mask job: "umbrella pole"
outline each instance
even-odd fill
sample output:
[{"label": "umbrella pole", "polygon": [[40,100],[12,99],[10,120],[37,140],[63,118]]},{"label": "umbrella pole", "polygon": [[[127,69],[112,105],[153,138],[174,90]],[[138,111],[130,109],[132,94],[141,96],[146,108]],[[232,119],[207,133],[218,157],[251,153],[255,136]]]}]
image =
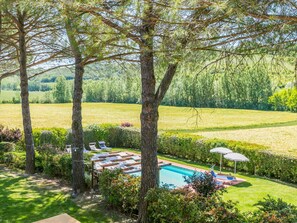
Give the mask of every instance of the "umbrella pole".
[{"label": "umbrella pole", "polygon": [[236,174],[236,161],[235,161],[234,174]]},{"label": "umbrella pole", "polygon": [[220,154],[220,174],[221,172],[222,160],[222,154]]}]

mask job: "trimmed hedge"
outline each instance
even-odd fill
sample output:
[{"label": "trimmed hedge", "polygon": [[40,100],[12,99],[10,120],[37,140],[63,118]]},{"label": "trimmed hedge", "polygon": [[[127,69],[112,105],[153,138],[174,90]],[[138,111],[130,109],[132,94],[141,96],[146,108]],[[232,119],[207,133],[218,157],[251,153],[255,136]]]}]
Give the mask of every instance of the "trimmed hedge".
[{"label": "trimmed hedge", "polygon": [[[158,136],[158,152],[164,154],[170,155],[196,162],[209,163],[214,163],[219,164],[219,155],[210,153],[210,149],[221,146],[227,147],[236,152],[242,153],[250,159],[250,162],[239,162],[237,166],[237,170],[266,177],[279,179],[288,182],[297,183],[297,159],[292,157],[284,156],[269,152],[267,147],[255,144],[236,141],[216,139],[206,139],[200,136],[185,134],[163,133]],[[109,129],[109,134],[107,139],[111,146],[116,147],[132,148],[139,149],[140,147],[140,132],[132,128],[113,127]],[[234,163],[223,158],[223,166],[233,168]]]},{"label": "trimmed hedge", "polygon": [[65,145],[68,133],[66,129],[60,128],[46,128],[38,129],[40,128],[36,129],[33,129],[33,134],[34,144],[36,147],[40,146],[44,144],[50,144],[54,146],[63,150],[65,149]]},{"label": "trimmed hedge", "polygon": [[[208,139],[195,135],[176,133],[165,133],[158,135],[158,152],[164,154],[171,155],[180,158],[203,163],[219,164],[219,155],[210,153],[210,149],[221,146],[230,148],[235,152],[242,153],[250,159],[250,162],[238,162],[237,170],[266,177],[279,179],[288,182],[297,183],[297,158],[279,155],[269,152],[268,148],[260,145],[236,141],[216,139]],[[116,147],[131,148],[140,149],[141,143],[140,134],[139,130],[129,127],[121,127],[108,124],[104,125],[91,125],[84,129],[85,147],[88,149],[89,142],[96,142],[103,139],[109,146]],[[42,142],[46,143],[50,142],[54,146],[64,149],[66,144],[71,144],[71,133],[64,129],[51,128],[49,129],[34,129],[34,137],[35,145],[40,146]],[[233,168],[234,163],[223,158],[223,163],[224,167]],[[56,173],[53,175],[60,175]]]}]

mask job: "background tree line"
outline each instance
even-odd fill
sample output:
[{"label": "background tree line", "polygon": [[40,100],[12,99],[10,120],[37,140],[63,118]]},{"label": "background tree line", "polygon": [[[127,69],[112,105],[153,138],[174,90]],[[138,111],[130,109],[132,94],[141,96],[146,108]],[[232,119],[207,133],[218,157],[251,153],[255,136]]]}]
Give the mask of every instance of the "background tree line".
[{"label": "background tree line", "polygon": [[[161,104],[163,105],[193,107],[227,108],[255,109],[264,110],[288,110],[295,111],[292,109],[287,109],[276,98],[282,92],[288,91],[285,87],[287,82],[294,79],[294,73],[289,65],[290,61],[285,64],[290,68],[284,68],[279,64],[272,64],[266,60],[254,62],[249,60],[248,64],[232,61],[227,61],[215,66],[210,66],[198,75],[197,71],[207,63],[198,61],[185,64],[178,71],[178,72]],[[141,103],[140,92],[141,91],[140,84],[139,69],[135,66],[130,65],[120,66],[115,64],[107,69],[98,70],[90,69],[84,78],[83,91],[83,102],[101,102],[124,103]],[[37,103],[64,103],[71,102],[73,89],[73,77],[71,74],[59,75],[52,73],[53,74],[38,77],[29,81],[29,91],[45,91],[46,93],[43,97],[33,98],[30,102]],[[10,81],[3,81],[2,90],[18,90],[18,83]],[[9,101],[5,99],[5,104]],[[288,88],[293,87],[293,84]]]}]

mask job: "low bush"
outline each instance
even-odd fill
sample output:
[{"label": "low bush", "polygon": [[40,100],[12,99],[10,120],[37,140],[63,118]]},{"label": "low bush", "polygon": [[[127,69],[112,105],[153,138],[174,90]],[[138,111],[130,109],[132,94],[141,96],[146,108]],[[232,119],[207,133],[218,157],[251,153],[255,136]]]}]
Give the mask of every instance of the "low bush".
[{"label": "low bush", "polygon": [[121,127],[114,127],[109,129],[108,140],[107,140],[111,146],[115,147],[119,147],[132,148],[140,149],[141,144],[140,133],[138,129]]},{"label": "low bush", "polygon": [[146,200],[148,201],[149,222],[165,222],[178,223],[185,222],[189,223],[206,222],[235,223],[239,223],[246,222],[244,218],[239,212],[234,203],[230,201],[224,202],[220,196],[211,196],[205,197],[187,190],[183,189],[175,190],[171,191],[167,189],[161,188],[149,190]]},{"label": "low bush", "polygon": [[256,205],[260,209],[252,213],[252,217],[250,219],[251,222],[264,223],[268,222],[271,223],[296,223],[297,221],[297,207],[293,205],[289,204],[278,198],[279,199],[275,199],[271,198],[268,194],[268,197],[264,198],[261,202],[260,200]]},{"label": "low bush", "polygon": [[12,168],[25,169],[25,166],[26,154],[22,152],[6,152],[8,153],[4,153],[1,160],[7,166]]},{"label": "low bush", "polygon": [[[93,124],[95,125],[90,125],[85,128],[84,129],[84,143],[86,148],[89,148],[89,143],[92,142],[104,141],[109,145],[110,143],[108,138],[110,134],[110,132],[109,134],[110,129],[115,127],[114,125],[108,124],[97,125]],[[70,138],[71,138],[70,134],[69,137]],[[70,142],[69,144],[71,144]]]},{"label": "low bush", "polygon": [[63,150],[65,149],[67,133],[67,130],[62,128],[48,128],[44,129],[33,129],[33,132],[34,144],[36,147],[40,146],[44,144],[50,144],[59,149]]},{"label": "low bush", "polygon": [[222,193],[223,186],[218,186],[216,183],[216,182],[211,174],[206,172],[205,173],[197,172],[193,172],[195,173],[191,176],[185,176],[185,181],[189,186],[195,190],[195,192],[204,197],[210,196],[214,194],[220,190]]},{"label": "low bush", "polygon": [[270,98],[269,96],[269,102],[274,110],[286,111],[297,112],[297,90],[295,89],[284,89],[274,93]]},{"label": "low bush", "polygon": [[0,142],[0,155],[1,153],[3,154],[5,152],[11,152],[15,150],[15,144],[11,142]]},{"label": "low bush", "polygon": [[103,196],[105,201],[112,207],[119,209],[125,213],[136,214],[137,212],[137,208],[139,201],[140,178],[132,176],[128,174],[123,174],[120,170],[112,171],[108,170],[104,170],[99,176],[99,189]]},{"label": "low bush", "polygon": [[17,128],[15,129],[10,129],[6,127],[6,128],[2,125],[0,125],[0,142],[4,142],[2,141],[9,142],[19,142],[17,141],[21,140],[22,136],[21,130]]}]

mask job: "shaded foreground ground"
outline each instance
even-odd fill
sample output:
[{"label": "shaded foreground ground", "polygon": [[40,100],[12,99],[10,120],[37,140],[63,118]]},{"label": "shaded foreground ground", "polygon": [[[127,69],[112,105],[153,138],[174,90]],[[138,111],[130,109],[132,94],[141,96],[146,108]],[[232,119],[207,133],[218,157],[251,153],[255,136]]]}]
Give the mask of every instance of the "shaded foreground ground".
[{"label": "shaded foreground ground", "polygon": [[17,222],[28,223],[61,214],[62,213],[67,213],[71,216],[82,222],[92,223],[97,222],[131,222],[117,213],[103,209],[103,204],[100,205],[100,197],[96,196],[86,195],[73,200],[69,197],[70,191],[68,186],[61,187],[61,185],[58,181],[46,179],[38,175],[27,177],[25,174],[15,173],[0,166],[0,222],[3,223]]}]

